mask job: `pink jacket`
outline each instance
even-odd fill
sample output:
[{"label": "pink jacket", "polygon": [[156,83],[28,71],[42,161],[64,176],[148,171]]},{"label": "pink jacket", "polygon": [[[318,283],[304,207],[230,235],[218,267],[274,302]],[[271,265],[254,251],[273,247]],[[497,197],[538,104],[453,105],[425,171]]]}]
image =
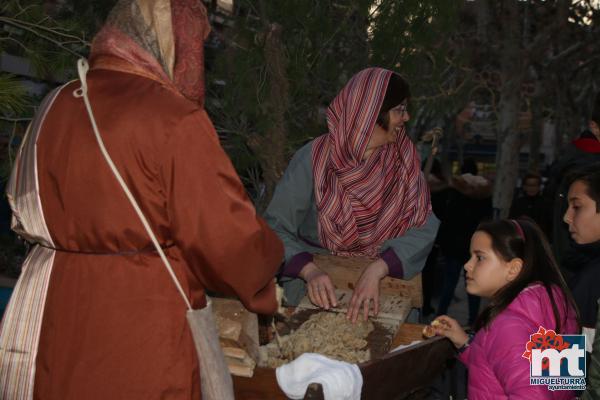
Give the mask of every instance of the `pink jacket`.
[{"label": "pink jacket", "polygon": [[[477,332],[470,345],[458,358],[468,367],[468,400],[485,399],[571,399],[575,397],[574,391],[549,391],[546,386],[533,386],[529,384],[530,372],[530,362],[522,356],[531,335],[538,331],[539,326],[552,330],[556,328],[551,302],[544,286],[540,284],[534,284],[523,290],[503,312],[496,317],[488,327]],[[579,334],[574,310],[569,308],[566,324],[563,319],[560,334]],[[553,293],[560,315],[564,317],[566,313],[562,292],[558,288],[554,288]]]}]

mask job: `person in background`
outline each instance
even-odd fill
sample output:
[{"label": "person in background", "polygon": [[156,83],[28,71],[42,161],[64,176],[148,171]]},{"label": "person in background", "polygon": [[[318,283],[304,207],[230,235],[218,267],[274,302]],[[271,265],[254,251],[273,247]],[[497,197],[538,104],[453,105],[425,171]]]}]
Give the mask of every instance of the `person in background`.
[{"label": "person in background", "polygon": [[[104,400],[109,399],[200,399],[199,359],[186,318],[186,305],[135,212],[99,150],[83,100],[73,94],[83,84],[75,80],[53,91],[42,103],[19,152],[8,187],[14,230],[32,245],[2,322],[0,337],[0,399]],[[211,28],[201,0],[119,0],[92,43],[87,81],[90,100],[106,148],[144,213],[194,310],[206,306],[205,289],[238,297],[247,308],[258,313],[274,313],[277,308],[274,278],[284,253],[280,240],[257,213],[222,146],[204,107],[203,42]]]},{"label": "person in background", "polygon": [[568,226],[568,230],[575,243],[573,248],[581,254],[586,262],[578,265],[573,271],[569,284],[580,312],[582,325],[590,340],[588,344],[591,344],[593,337],[593,330],[596,325],[598,309],[598,299],[600,299],[600,162],[573,171],[565,178],[569,188],[567,196],[568,207],[564,215],[564,221]]},{"label": "person in background", "polygon": [[420,160],[415,146],[406,132],[405,124],[410,118],[407,110],[410,94],[408,84],[397,74],[381,68],[368,68],[355,74],[332,102],[327,111],[328,133],[313,140],[296,152],[278,185],[264,217],[285,244],[285,260],[281,274],[287,305],[296,305],[306,293],[314,304],[326,309],[336,306],[337,302],[331,277],[320,269],[313,259],[314,253],[329,253],[342,256],[365,256],[374,259],[365,266],[361,276],[355,285],[347,317],[356,322],[360,311],[366,320],[370,308],[377,314],[379,305],[379,287],[381,279],[386,276],[410,279],[422,270],[435,238],[439,222],[431,211],[429,190],[420,168]]},{"label": "person in background", "polygon": [[600,335],[596,334],[600,326],[600,309],[597,304],[600,297],[600,164],[596,163],[574,171],[566,177],[569,187],[567,198],[568,206],[564,219],[578,252],[585,253],[587,262],[575,270],[570,282],[574,297],[581,313],[582,327],[582,333],[586,335],[587,352],[591,352],[587,373],[587,388],[582,399],[600,399]]},{"label": "person in background", "polygon": [[[478,175],[478,168],[474,158],[466,158],[461,168],[461,175],[452,178],[450,186],[445,192],[445,203],[438,215],[441,220],[441,224],[438,236],[438,242],[444,258],[444,279],[440,298],[437,310],[437,315],[446,314],[454,296],[455,290],[465,263],[469,257],[469,245],[470,239],[478,224],[483,220],[491,217],[492,212],[491,195],[492,186],[490,181]],[[480,298],[468,293],[468,325],[472,324],[479,311]]]},{"label": "person in background", "polygon": [[553,330],[558,334],[577,334],[579,330],[575,303],[558,267],[544,234],[533,222],[524,219],[514,220],[504,220],[481,223],[471,239],[470,251],[471,257],[464,267],[467,274],[466,288],[469,293],[490,299],[489,303],[476,320],[473,335],[468,335],[452,317],[441,316],[436,319],[440,322],[434,327],[436,334],[448,337],[459,351],[459,359],[468,369],[468,396],[469,400],[511,398],[534,399],[572,399],[576,395],[571,391],[550,391],[546,386],[530,384],[530,361],[522,355],[531,336],[541,327]]},{"label": "person in background", "polygon": [[545,209],[548,216],[546,226],[555,256],[561,268],[567,277],[580,265],[587,262],[584,255],[579,254],[565,224],[563,222],[563,217],[568,206],[566,197],[569,187],[569,183],[566,178],[570,172],[594,163],[600,162],[600,94],[595,97],[592,111],[588,123],[588,128],[564,150],[563,155],[553,163],[548,174],[549,179],[544,189]]},{"label": "person in background", "polygon": [[[440,254],[440,246],[438,240],[439,236],[438,234],[431,251],[427,258],[425,265],[422,272],[423,306],[422,310],[423,316],[428,316],[436,311],[432,306],[432,299],[435,295],[434,292],[438,278],[436,275],[436,268]],[[439,220],[443,220],[444,216],[446,199],[448,184],[443,172],[441,163],[438,159],[434,159],[430,173],[428,177],[428,183],[431,196],[431,203],[433,212]]]},{"label": "person in background", "polygon": [[540,175],[536,173],[530,172],[525,175],[522,180],[522,195],[516,198],[513,202],[510,209],[509,215],[511,218],[528,217],[534,220],[543,231],[546,232],[545,228],[547,217],[544,212],[544,199],[541,193],[541,189],[542,179]]}]

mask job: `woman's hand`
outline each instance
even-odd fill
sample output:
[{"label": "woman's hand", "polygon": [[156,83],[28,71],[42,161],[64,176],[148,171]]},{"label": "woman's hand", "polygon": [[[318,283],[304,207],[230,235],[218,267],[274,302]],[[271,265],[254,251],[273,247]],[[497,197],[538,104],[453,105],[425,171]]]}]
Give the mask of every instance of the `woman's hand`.
[{"label": "woman's hand", "polygon": [[379,288],[380,280],[388,274],[388,266],[381,258],[372,263],[364,270],[355,287],[347,314],[347,318],[354,323],[357,321],[362,305],[364,320],[367,320],[371,303],[373,304],[373,311],[376,316],[379,311]]},{"label": "woman's hand", "polygon": [[298,276],[305,280],[307,284],[309,298],[313,304],[326,309],[337,306],[337,300],[334,286],[329,275],[318,268],[313,262],[310,262],[303,267]]},{"label": "woman's hand", "polygon": [[440,324],[431,324],[434,328],[436,335],[444,336],[451,340],[454,345],[457,349],[460,348],[467,343],[469,337],[456,320],[445,315],[443,315],[436,318],[436,321],[440,321]]}]

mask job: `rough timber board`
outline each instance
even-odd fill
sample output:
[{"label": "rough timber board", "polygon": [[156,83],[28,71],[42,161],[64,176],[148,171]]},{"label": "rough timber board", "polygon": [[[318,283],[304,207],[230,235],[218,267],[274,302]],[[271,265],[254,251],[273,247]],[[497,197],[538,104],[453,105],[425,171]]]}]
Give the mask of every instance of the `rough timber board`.
[{"label": "rough timber board", "polygon": [[[364,268],[370,264],[374,260],[364,257],[343,257],[328,255],[315,255],[314,260],[315,264],[324,271],[328,273],[336,287],[343,290],[353,290],[355,282],[358,280]],[[386,294],[401,295],[410,298],[412,307],[421,308],[423,304],[421,273],[410,280],[405,280],[388,277],[385,277],[381,282],[381,293]]]},{"label": "rough timber board", "polygon": [[[382,319],[396,320],[400,322],[400,323],[404,321],[410,312],[411,304],[410,298],[400,295],[382,294],[380,298],[380,307],[378,316],[373,319],[379,320]],[[338,301],[337,307],[328,309],[328,311],[344,313],[348,310],[353,291],[338,289],[335,291]],[[298,309],[315,309],[317,307],[311,303],[309,299],[305,296],[298,305]],[[374,317],[372,311],[371,310],[370,316]]]},{"label": "rough timber board", "polygon": [[[416,346],[391,353],[381,359],[359,365],[363,378],[363,386],[361,398],[371,400],[388,400],[402,397],[407,394],[428,384],[445,368],[448,361],[454,359],[455,351],[452,345],[447,339],[435,338],[423,342]],[[262,368],[257,367],[253,378],[233,377],[235,394],[235,398],[239,400],[263,400],[267,399],[280,400],[288,399],[278,386],[274,369]],[[422,340],[421,333],[425,325],[416,325],[407,323],[402,325],[394,341],[394,346],[410,343],[414,340]]]},{"label": "rough timber board", "polygon": [[[448,363],[455,359],[455,348],[447,338],[434,337],[411,347],[395,351],[379,359],[364,363],[359,366],[363,377],[363,386],[360,399],[392,399],[403,398],[409,394],[425,387],[446,368]],[[420,325],[418,329],[420,331],[424,326]]]},{"label": "rough timber board", "polygon": [[235,358],[244,359],[246,353],[255,363],[258,359],[258,349],[259,345],[258,334],[258,322],[257,315],[245,309],[241,302],[237,299],[219,298],[212,298],[213,311],[219,332],[219,337],[220,343],[226,355]]}]

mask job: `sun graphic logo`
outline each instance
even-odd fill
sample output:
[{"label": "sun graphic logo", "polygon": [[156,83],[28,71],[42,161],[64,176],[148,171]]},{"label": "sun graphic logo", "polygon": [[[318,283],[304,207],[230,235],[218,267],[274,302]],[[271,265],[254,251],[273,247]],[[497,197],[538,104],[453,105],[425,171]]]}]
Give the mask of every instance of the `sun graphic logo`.
[{"label": "sun graphic logo", "polygon": [[547,330],[540,326],[537,332],[530,335],[530,339],[525,345],[525,351],[521,356],[530,361],[530,385],[546,385],[551,390],[585,390],[586,367],[585,344],[585,335],[561,335],[552,330]]}]

